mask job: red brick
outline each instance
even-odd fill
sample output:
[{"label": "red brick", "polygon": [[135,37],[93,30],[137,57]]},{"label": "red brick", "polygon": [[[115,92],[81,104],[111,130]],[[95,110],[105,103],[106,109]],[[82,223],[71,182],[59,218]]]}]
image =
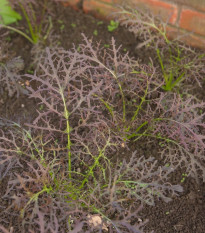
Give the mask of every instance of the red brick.
[{"label": "red brick", "polygon": [[187,39],[184,39],[184,42],[192,46],[192,47],[196,47],[201,49],[205,51],[205,37],[202,37],[194,35],[189,35],[191,36]]},{"label": "red brick", "polygon": [[200,36],[186,31],[182,29],[171,26],[167,26],[166,31],[167,29],[167,35],[169,39],[173,39],[180,38],[180,41],[184,42],[184,43],[193,47],[199,48],[203,50],[205,50],[205,37]]},{"label": "red brick", "polygon": [[189,45],[193,47],[199,48],[205,51],[205,37],[198,36],[193,34],[191,34],[183,38],[182,39],[182,40],[184,43]]},{"label": "red brick", "polygon": [[[109,3],[112,4],[114,2],[111,0],[100,0],[100,3],[101,2]],[[98,1],[99,1],[99,0],[96,0]]]},{"label": "red brick", "polygon": [[174,4],[158,0],[130,0],[130,2],[131,4],[141,8],[143,9],[147,9],[153,13],[155,15],[160,15],[161,18],[165,21],[169,21],[170,24],[176,24],[178,16],[178,8],[176,4]]},{"label": "red brick", "polygon": [[205,0],[171,0],[174,2],[178,4],[180,4],[184,6],[186,6],[190,8],[191,7],[200,11],[205,11]]},{"label": "red brick", "polygon": [[111,13],[112,13],[118,10],[116,8],[110,4],[105,4],[101,1],[91,0],[84,0],[83,9],[85,13],[91,13],[98,17],[105,17],[110,19],[112,18]]},{"label": "red brick", "polygon": [[187,30],[198,34],[204,36],[205,36],[205,12],[204,14],[193,10],[187,9],[182,9],[182,10],[179,23],[179,27]]},{"label": "red brick", "polygon": [[77,9],[79,7],[77,7],[80,1],[81,0],[65,0],[61,3],[66,7],[67,6],[71,6]]}]

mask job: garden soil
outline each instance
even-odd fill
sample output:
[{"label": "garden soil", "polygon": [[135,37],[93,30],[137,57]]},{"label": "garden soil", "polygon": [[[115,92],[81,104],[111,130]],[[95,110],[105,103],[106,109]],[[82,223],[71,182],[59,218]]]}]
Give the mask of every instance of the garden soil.
[{"label": "garden soil", "polygon": [[[154,206],[144,205],[140,215],[141,220],[149,219],[144,231],[146,233],[154,231],[156,233],[205,233],[205,184],[201,182],[197,183],[191,178],[186,178],[183,181],[182,171],[176,171],[172,178],[173,183],[181,183],[184,189],[182,194],[173,198],[171,202],[167,203],[157,199]],[[69,7],[65,8],[60,6],[56,9],[56,13],[53,17],[53,25],[52,34],[58,36],[54,38],[54,42],[67,49],[71,49],[75,45],[77,49],[79,44],[83,42],[82,32],[93,41],[101,42],[102,46],[106,47],[110,44],[112,36],[115,38],[117,46],[121,46],[122,53],[129,52],[129,54],[141,63],[148,63],[150,58],[154,61],[156,58],[156,54],[148,49],[143,49],[137,50],[136,48],[139,41],[135,38],[133,34],[129,33],[125,28],[119,27],[114,32],[109,32],[107,28],[109,22],[100,20],[85,14],[80,11],[77,12]],[[9,98],[6,93],[0,96],[0,117],[5,117],[18,123],[27,122],[31,122],[35,115],[35,109],[38,107],[36,102],[22,95],[18,98]],[[22,37],[12,32],[7,39],[12,43],[10,47],[15,56],[20,56],[25,62],[25,66],[23,73],[29,72],[32,68],[32,45]],[[139,143],[135,144],[131,143],[129,150],[134,151],[140,148],[145,154],[158,157],[155,148],[151,147],[145,143]],[[6,184],[8,180],[6,177],[0,184],[0,212],[2,206],[6,206],[8,203],[1,199],[1,197],[5,192]],[[19,223],[19,217],[13,217],[7,221],[11,223],[9,227],[16,229]],[[200,93],[201,98],[204,98],[203,89],[195,89],[196,93]]]}]

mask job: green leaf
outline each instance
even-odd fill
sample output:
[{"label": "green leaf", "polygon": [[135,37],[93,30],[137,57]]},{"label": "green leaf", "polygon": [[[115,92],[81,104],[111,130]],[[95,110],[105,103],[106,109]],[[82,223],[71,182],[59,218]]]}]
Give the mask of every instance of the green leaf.
[{"label": "green leaf", "polygon": [[71,27],[76,28],[76,24],[75,23],[71,23]]},{"label": "green leaf", "polygon": [[96,30],[95,29],[93,33],[96,37],[98,35],[98,31]]},{"label": "green leaf", "polygon": [[104,46],[105,48],[109,48],[111,46],[108,44],[104,44]]},{"label": "green leaf", "polygon": [[102,25],[103,23],[103,21],[99,21],[98,23],[97,21],[97,25]]},{"label": "green leaf", "polygon": [[19,15],[16,11],[12,10],[12,9],[7,0],[0,0],[0,24],[7,25],[17,22],[17,20],[21,20],[21,15]]},{"label": "green leaf", "polygon": [[119,24],[120,23],[112,20],[110,21],[110,25],[107,26],[109,32],[111,32],[118,28]]}]

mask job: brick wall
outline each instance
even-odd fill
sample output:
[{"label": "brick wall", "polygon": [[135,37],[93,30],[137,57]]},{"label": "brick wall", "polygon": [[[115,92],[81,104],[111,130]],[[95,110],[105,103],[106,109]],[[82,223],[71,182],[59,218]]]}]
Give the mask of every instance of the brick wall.
[{"label": "brick wall", "polygon": [[116,10],[115,5],[124,3],[132,5],[134,7],[147,8],[155,14],[159,14],[165,21],[169,16],[169,26],[168,31],[170,31],[170,36],[173,37],[177,36],[179,34],[186,34],[183,38],[184,42],[192,46],[198,47],[204,49],[205,49],[205,0],[65,0],[65,5],[70,5],[77,9],[80,8],[85,12],[94,14],[99,17],[109,17],[110,13]]}]

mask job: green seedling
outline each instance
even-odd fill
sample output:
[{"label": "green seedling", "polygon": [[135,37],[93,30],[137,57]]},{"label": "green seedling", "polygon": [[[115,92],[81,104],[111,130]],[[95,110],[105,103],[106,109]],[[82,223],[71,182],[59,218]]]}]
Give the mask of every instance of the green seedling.
[{"label": "green seedling", "polygon": [[110,48],[110,45],[108,44],[104,44],[105,49],[106,48]]},{"label": "green seedling", "polygon": [[98,35],[98,31],[96,30],[95,29],[93,33],[96,37]]},{"label": "green seedling", "polygon": [[71,23],[71,27],[74,28],[76,28],[76,24],[75,23]]},{"label": "green seedling", "polygon": [[181,183],[183,183],[188,175],[185,173],[183,173],[182,176]]},{"label": "green seedling", "polygon": [[109,32],[112,32],[118,28],[119,24],[120,23],[113,20],[111,20],[109,25],[107,27]]},{"label": "green seedling", "polygon": [[33,74],[35,72],[32,70],[27,70],[28,75],[29,74]]},{"label": "green seedling", "polygon": [[43,110],[44,108],[45,107],[41,104],[39,108],[39,110]]},{"label": "green seedling", "polygon": [[63,21],[59,19],[57,22],[60,24],[63,24]]},{"label": "green seedling", "polygon": [[61,24],[60,29],[62,32],[64,30],[65,26],[63,21],[61,20],[56,21],[60,24]]},{"label": "green seedling", "polygon": [[9,36],[4,39],[9,42],[11,41],[11,37]]},{"label": "green seedling", "polygon": [[65,27],[64,23],[63,25],[60,26],[60,30],[63,31]]},{"label": "green seedling", "polygon": [[102,25],[103,23],[103,21],[99,21],[98,20],[97,25]]},{"label": "green seedling", "polygon": [[78,45],[77,50],[79,53],[81,49],[80,46],[80,45]]},{"label": "green seedling", "polygon": [[164,143],[160,142],[159,141],[159,146],[163,148],[165,145]]}]

